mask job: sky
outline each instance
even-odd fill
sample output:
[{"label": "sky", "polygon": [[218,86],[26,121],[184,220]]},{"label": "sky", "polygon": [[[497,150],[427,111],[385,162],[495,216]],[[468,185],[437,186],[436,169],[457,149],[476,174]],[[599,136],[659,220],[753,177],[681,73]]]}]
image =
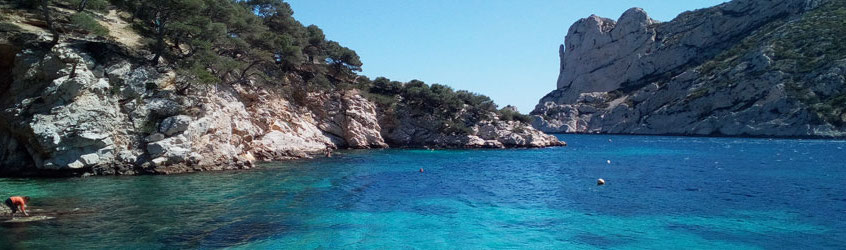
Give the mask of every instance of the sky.
[{"label": "sky", "polygon": [[288,0],[295,12],[294,17],[305,25],[314,24],[322,28],[327,38],[355,50],[364,64],[362,74],[374,78],[380,76],[403,82],[418,79],[430,84],[439,83],[489,96],[500,106],[516,105],[522,113],[529,113],[543,96],[556,88],[559,64],[558,48],[571,25],[579,19],[594,14],[616,20],[626,10],[632,7],[642,7],[654,20],[669,21],[684,11],[710,7],[726,1],[720,0],[601,0],[584,1],[564,0],[414,0]]}]

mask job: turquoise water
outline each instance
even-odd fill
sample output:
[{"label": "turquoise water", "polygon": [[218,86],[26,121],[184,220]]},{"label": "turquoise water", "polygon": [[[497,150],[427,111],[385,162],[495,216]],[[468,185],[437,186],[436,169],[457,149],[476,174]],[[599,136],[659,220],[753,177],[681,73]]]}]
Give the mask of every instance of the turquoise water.
[{"label": "turquoise water", "polygon": [[[399,150],[341,151],[334,158],[267,164],[256,170],[157,176],[50,179],[0,179],[0,195],[16,194],[33,196],[32,209],[42,213],[59,214],[57,219],[25,224],[0,224],[0,246],[15,248],[268,248],[569,248],[695,248],[746,249],[769,248],[846,248],[846,141],[578,135],[562,135],[571,146],[564,148],[500,150]],[[606,186],[595,186],[597,177],[607,180]]]}]

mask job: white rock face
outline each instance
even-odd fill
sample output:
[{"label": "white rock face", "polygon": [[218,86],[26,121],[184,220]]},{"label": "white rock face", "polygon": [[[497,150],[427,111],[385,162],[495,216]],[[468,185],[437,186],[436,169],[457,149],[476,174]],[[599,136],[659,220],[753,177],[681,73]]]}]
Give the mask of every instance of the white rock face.
[{"label": "white rock face", "polygon": [[[345,122],[341,133],[347,136],[335,142],[319,126],[320,117],[295,107],[275,94],[239,87],[204,86],[204,90],[190,97],[176,96],[168,89],[175,77],[173,72],[135,66],[118,57],[110,61],[96,62],[75,44],[60,44],[44,56],[34,51],[24,51],[16,57],[13,82],[2,98],[2,127],[9,129],[0,132],[0,162],[5,173],[40,170],[83,170],[104,174],[163,173],[193,171],[197,169],[225,169],[250,167],[254,160],[273,160],[304,156],[348,144],[356,147],[387,146],[380,136],[374,106],[359,96],[346,98],[345,112],[337,117]],[[102,77],[94,76],[93,67],[104,67]],[[338,96],[332,101],[339,102]]]},{"label": "white rock face", "polygon": [[[130,125],[125,122],[126,116],[120,111],[118,98],[107,96],[111,88],[107,81],[96,77],[87,66],[92,58],[78,54],[73,48],[57,46],[52,52],[42,57],[33,51],[23,51],[17,57],[14,71],[16,76],[3,102],[3,119],[8,127],[28,131],[29,135],[25,137],[16,136],[17,141],[23,140],[27,142],[14,145],[2,145],[7,151],[26,152],[30,157],[25,162],[42,169],[82,168],[97,165],[101,163],[114,161],[114,150],[126,146],[128,135],[122,132]],[[7,95],[16,92],[15,96]],[[74,71],[74,64],[78,65]]]},{"label": "white rock face", "polygon": [[328,94],[324,93],[316,94],[310,96],[308,105],[314,112],[313,118],[319,121],[319,129],[327,133],[329,137],[337,142],[338,146],[354,148],[384,148],[388,146],[385,142],[380,133],[381,127],[378,121],[376,108],[374,104],[360,95],[357,90],[350,90],[342,93]]},{"label": "white rock face", "polygon": [[507,122],[484,125],[474,130],[484,131],[483,135],[448,136],[436,133],[420,137],[423,131],[431,131],[431,126],[417,127],[427,121],[405,116],[408,120],[401,130],[409,133],[409,140],[396,140],[395,134],[386,135],[380,109],[356,91],[309,93],[302,104],[294,104],[285,99],[279,89],[253,85],[194,84],[189,95],[176,94],[176,87],[183,80],[169,69],[133,64],[119,49],[91,51],[84,49],[92,46],[109,48],[110,44],[82,41],[59,44],[46,53],[26,49],[17,55],[13,70],[14,80],[7,88],[0,90],[0,174],[41,173],[45,171],[68,173],[116,174],[173,173],[194,171],[251,168],[255,162],[311,157],[336,148],[388,148],[385,138],[390,138],[399,146],[437,145],[444,147],[536,147],[564,145],[554,137],[546,135],[523,124]]},{"label": "white rock face", "polygon": [[[711,65],[702,65],[757,31],[764,25],[779,20],[794,19],[821,5],[821,1],[789,0],[760,1],[750,0],[736,0],[711,8],[683,13],[669,23],[659,23],[649,18],[643,10],[636,8],[626,11],[617,21],[593,16],[578,21],[570,29],[560,50],[561,66],[557,89],[543,98],[532,113],[534,117],[533,126],[545,132],[665,134],[755,136],[845,136],[846,130],[820,121],[807,105],[791,95],[785,84],[799,77],[774,69],[773,48],[765,46],[742,54],[726,63],[732,65],[730,69],[711,73]],[[835,95],[844,92],[842,61],[810,73],[805,85],[821,97]]]},{"label": "white rock face", "polygon": [[[653,71],[648,64],[641,60],[643,56],[649,54],[654,46],[656,32],[652,25],[657,22],[653,20],[641,9],[634,8],[627,11],[620,17],[619,22],[594,15],[580,20],[571,27],[565,40],[566,44],[562,45],[559,52],[561,57],[561,71],[557,88],[569,88],[576,92],[589,91],[610,91],[616,89],[623,82],[635,80]],[[617,61],[627,61],[621,63]]]},{"label": "white rock face", "polygon": [[592,16],[580,20],[571,26],[560,50],[561,65],[557,88],[564,90],[557,101],[561,103],[572,103],[580,93],[613,91],[670,72],[677,72],[692,63],[700,63],[728,45],[739,36],[745,35],[752,30],[778,17],[802,11],[807,3],[803,0],[783,0],[769,1],[747,0],[737,0],[709,9],[683,13],[671,22],[661,23],[651,19],[643,9],[633,8],[623,13],[617,22],[610,19]]},{"label": "white rock face", "polygon": [[356,93],[354,90],[346,94],[342,100],[345,105],[344,119],[345,123],[344,138],[348,147],[357,148],[383,148],[388,146],[384,141],[380,133],[381,127],[378,122],[375,105]]}]

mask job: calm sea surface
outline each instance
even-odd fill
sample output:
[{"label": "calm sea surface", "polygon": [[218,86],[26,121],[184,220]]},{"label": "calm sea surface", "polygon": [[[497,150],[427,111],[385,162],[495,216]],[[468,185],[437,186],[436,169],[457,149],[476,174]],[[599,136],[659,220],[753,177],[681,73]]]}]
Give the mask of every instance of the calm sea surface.
[{"label": "calm sea surface", "polygon": [[[0,224],[0,248],[206,248],[229,247],[249,249],[260,248],[623,248],[677,249],[682,248],[765,248],[846,249],[846,141],[579,135],[561,135],[571,146],[563,148],[499,150],[383,150],[341,151],[332,158],[268,164],[254,170],[162,176],[110,177],[55,179],[0,179],[0,195],[30,195],[35,213],[59,213],[58,219],[24,224]],[[607,185],[596,186],[596,178],[606,179]]]}]

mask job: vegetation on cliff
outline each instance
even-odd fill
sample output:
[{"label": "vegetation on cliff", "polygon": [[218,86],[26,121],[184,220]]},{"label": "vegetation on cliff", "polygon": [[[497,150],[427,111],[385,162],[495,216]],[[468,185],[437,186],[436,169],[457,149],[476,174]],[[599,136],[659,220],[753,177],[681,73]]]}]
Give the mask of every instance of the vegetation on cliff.
[{"label": "vegetation on cliff", "polygon": [[[449,134],[467,134],[471,132],[469,128],[480,121],[493,119],[492,114],[506,121],[516,120],[527,122],[529,117],[510,111],[500,111],[489,97],[465,91],[456,91],[445,85],[429,84],[416,80],[403,83],[379,77],[373,80],[355,73],[361,71],[362,63],[355,51],[325,37],[323,31],[316,25],[305,26],[295,19],[290,5],[281,0],[147,0],[50,0],[52,14],[60,16],[70,12],[70,24],[60,30],[65,32],[72,31],[108,39],[109,31],[92,18],[113,9],[121,12],[134,30],[143,36],[141,49],[150,64],[172,67],[188,78],[180,92],[185,95],[192,84],[247,84],[281,89],[294,103],[301,103],[308,92],[345,90],[351,88],[358,89],[390,114],[400,108],[413,114],[429,115],[440,124],[438,131]],[[18,6],[36,11],[41,6],[42,0],[16,0]],[[54,9],[63,9],[60,13]]]},{"label": "vegetation on cliff", "polygon": [[440,124],[439,131],[450,134],[469,134],[471,126],[481,121],[492,119],[491,115],[497,112],[495,103],[488,97],[462,90],[455,91],[449,86],[438,84],[429,85],[419,80],[413,80],[407,83],[392,81],[382,76],[372,81],[366,78],[358,81],[357,88],[364,90],[368,93],[366,96],[377,103],[384,109],[394,111],[403,107],[413,111],[418,115],[427,114],[438,120]]},{"label": "vegetation on cliff", "polygon": [[557,89],[544,97],[534,111],[533,126],[547,132],[612,133],[738,136],[832,137],[846,137],[846,77],[846,44],[837,40],[846,35],[846,2],[839,0],[806,1],[802,0],[776,0],[772,1],[735,0],[713,7],[687,12],[668,22],[655,23],[641,8],[628,9],[616,22],[594,16],[579,21],[571,26],[560,52],[561,67]]},{"label": "vegetation on cliff", "polygon": [[770,23],[760,29],[737,44],[701,66],[700,70],[704,75],[714,75],[713,84],[695,91],[686,98],[691,99],[700,98],[714,92],[718,89],[732,86],[731,71],[746,60],[748,56],[761,52],[772,60],[768,67],[757,69],[752,73],[757,75],[774,71],[783,72],[791,76],[786,83],[788,93],[808,106],[819,116],[820,120],[839,126],[846,125],[846,94],[829,94],[813,91],[811,87],[814,78],[836,61],[846,58],[846,43],[837,40],[846,36],[846,1],[830,1],[824,5],[803,15],[797,19],[784,18]]}]

